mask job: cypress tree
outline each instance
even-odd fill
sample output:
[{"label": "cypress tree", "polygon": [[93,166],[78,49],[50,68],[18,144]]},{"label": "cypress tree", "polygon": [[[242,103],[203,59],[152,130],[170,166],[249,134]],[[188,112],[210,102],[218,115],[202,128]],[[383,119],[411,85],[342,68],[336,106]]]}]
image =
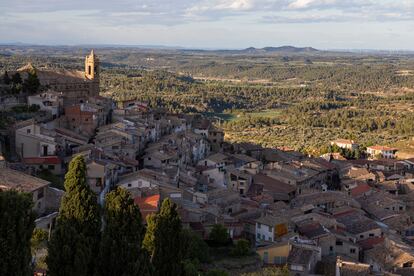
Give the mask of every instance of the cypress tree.
[{"label": "cypress tree", "polygon": [[33,203],[31,194],[19,193],[16,191],[7,191],[3,192],[0,192],[0,275],[13,275],[20,276],[33,275],[31,264],[31,245],[30,241],[34,227],[35,214],[32,210]]},{"label": "cypress tree", "polygon": [[7,71],[5,71],[3,78],[3,80],[4,84],[9,85],[11,81],[10,77],[9,76]]},{"label": "cypress tree", "polygon": [[172,200],[168,198],[163,201],[159,214],[151,215],[147,221],[147,231],[143,243],[144,248],[150,253],[152,265],[154,266],[154,275],[164,276],[173,275],[182,275],[183,270],[182,263],[182,236],[181,232],[182,228],[181,221],[178,215],[176,204],[171,201]]},{"label": "cypress tree", "polygon": [[102,239],[100,247],[100,252],[96,275],[102,276],[135,275],[150,275],[151,272],[148,254],[145,250],[141,248],[145,230],[142,224],[139,208],[135,204],[128,191],[118,187],[117,189],[107,194],[105,204],[105,228],[102,235]]},{"label": "cypress tree", "polygon": [[34,72],[29,72],[27,78],[24,80],[23,85],[23,90],[28,93],[33,94],[37,92],[40,86],[40,82],[37,76],[36,71],[32,71]]},{"label": "cypress tree", "polygon": [[100,230],[101,223],[99,212],[99,207],[97,203],[97,198],[88,186],[86,178],[86,165],[82,156],[76,156],[71,162],[67,173],[65,176],[65,188],[66,192],[62,200],[57,221],[57,225],[52,235],[49,245],[49,250],[47,260],[46,259],[50,276],[59,275],[92,275],[94,271],[95,261],[98,254]]},{"label": "cypress tree", "polygon": [[20,84],[22,83],[22,79],[20,75],[21,74],[17,72],[12,76],[12,80],[13,84]]}]

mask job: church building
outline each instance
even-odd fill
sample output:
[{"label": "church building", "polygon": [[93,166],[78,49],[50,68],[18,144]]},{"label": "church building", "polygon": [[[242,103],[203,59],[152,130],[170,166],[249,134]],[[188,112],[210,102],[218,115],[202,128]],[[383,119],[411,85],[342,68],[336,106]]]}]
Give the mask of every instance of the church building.
[{"label": "church building", "polygon": [[99,81],[100,65],[99,58],[95,55],[93,49],[90,54],[85,57],[85,64],[84,71],[59,69],[37,68],[30,63],[25,66],[20,68],[16,71],[21,74],[23,80],[29,72],[35,72],[42,86],[46,88],[63,94],[65,105],[82,102],[87,98],[99,96]]}]

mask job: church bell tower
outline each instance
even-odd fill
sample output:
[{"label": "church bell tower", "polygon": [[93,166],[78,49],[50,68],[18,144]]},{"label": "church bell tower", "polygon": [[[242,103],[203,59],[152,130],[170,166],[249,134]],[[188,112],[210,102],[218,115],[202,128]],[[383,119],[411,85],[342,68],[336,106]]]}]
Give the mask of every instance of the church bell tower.
[{"label": "church bell tower", "polygon": [[100,79],[99,78],[99,60],[95,54],[94,53],[93,49],[92,48],[90,55],[86,56],[85,59],[85,77],[88,79],[92,80],[96,78]]}]

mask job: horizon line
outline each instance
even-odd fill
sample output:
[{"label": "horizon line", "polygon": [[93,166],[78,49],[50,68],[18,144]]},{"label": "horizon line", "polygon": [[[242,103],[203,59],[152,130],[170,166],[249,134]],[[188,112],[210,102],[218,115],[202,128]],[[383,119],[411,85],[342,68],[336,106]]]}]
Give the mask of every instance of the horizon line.
[{"label": "horizon line", "polygon": [[98,47],[103,48],[108,47],[131,48],[156,49],[160,49],[164,48],[174,50],[193,50],[216,51],[232,51],[243,50],[251,48],[258,49],[258,50],[266,48],[295,47],[293,48],[311,48],[315,49],[319,51],[326,51],[347,52],[345,51],[355,52],[359,51],[364,52],[414,52],[414,49],[405,49],[401,48],[395,49],[362,48],[319,48],[311,46],[299,46],[288,44],[283,44],[276,46],[267,46],[261,47],[251,46],[238,48],[234,47],[207,47],[185,46],[176,45],[154,44],[143,44],[101,43],[77,43],[73,44],[47,43],[16,42],[0,42],[0,46],[16,46],[27,47],[31,46],[42,47],[77,47],[81,46],[86,47]]}]

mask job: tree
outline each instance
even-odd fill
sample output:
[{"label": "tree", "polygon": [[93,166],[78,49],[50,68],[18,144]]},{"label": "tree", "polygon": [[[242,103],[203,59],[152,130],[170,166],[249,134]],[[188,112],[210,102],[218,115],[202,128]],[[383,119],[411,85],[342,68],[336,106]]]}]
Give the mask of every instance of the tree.
[{"label": "tree", "polygon": [[183,264],[184,274],[187,276],[195,275],[199,275],[198,270],[201,263],[206,263],[210,262],[210,257],[208,245],[206,243],[199,235],[191,230],[183,229],[182,232],[182,238],[183,260],[184,258]]},{"label": "tree", "polygon": [[99,212],[99,208],[96,197],[87,184],[86,175],[86,165],[83,156],[77,156],[70,162],[68,171],[65,177],[65,188],[66,192],[62,200],[57,220],[57,224],[56,228],[53,232],[49,245],[48,255],[46,260],[49,272],[48,275],[93,275],[96,256],[99,248],[99,238],[101,223]]},{"label": "tree", "polygon": [[97,266],[96,275],[132,275],[150,275],[151,269],[147,252],[141,248],[145,230],[142,224],[140,210],[131,197],[129,192],[124,189],[118,187],[117,189],[107,194],[105,204],[105,210],[104,217],[105,225],[100,246],[99,260]]},{"label": "tree", "polygon": [[227,276],[229,275],[226,271],[217,269],[212,270],[209,271],[204,275],[209,276]]},{"label": "tree", "polygon": [[32,248],[36,250],[42,247],[42,244],[44,244],[47,242],[48,238],[48,233],[46,230],[38,228],[34,229],[31,240],[31,244]]},{"label": "tree", "polygon": [[16,72],[12,77],[12,83],[16,85],[18,84],[22,84],[22,79],[20,73]]},{"label": "tree", "polygon": [[182,237],[181,230],[182,228],[180,219],[177,212],[177,205],[170,200],[172,199],[166,198],[163,202],[159,213],[148,217],[147,224],[147,231],[143,243],[144,248],[148,251],[151,257],[151,261],[155,271],[154,275],[166,276],[171,275],[181,275],[183,270],[182,265]]},{"label": "tree", "polygon": [[4,192],[0,192],[0,275],[9,275],[24,276],[32,274],[31,261],[31,238],[34,227],[35,214],[32,210],[33,203],[31,194],[20,193],[16,191],[6,191]]},{"label": "tree", "polygon": [[216,243],[218,245],[226,245],[229,241],[230,238],[227,230],[223,225],[219,224],[215,224],[212,229],[209,235],[209,239]]},{"label": "tree", "polygon": [[249,273],[242,274],[242,276],[289,276],[290,274],[287,265],[286,265],[282,267],[272,267],[264,268],[262,271]]},{"label": "tree", "polygon": [[250,244],[248,240],[245,239],[241,239],[237,241],[235,246],[232,250],[232,255],[235,256],[239,256],[239,257],[248,255],[250,252]]},{"label": "tree", "polygon": [[210,257],[209,250],[207,243],[196,233],[192,231],[187,229],[183,229],[182,232],[183,239],[182,237],[183,258],[185,259],[196,260],[203,263],[206,263],[210,261]]},{"label": "tree", "polygon": [[26,79],[24,80],[23,85],[23,91],[27,93],[34,94],[37,92],[40,86],[40,82],[35,71],[31,72],[28,72],[28,75]]},{"label": "tree", "polygon": [[4,84],[9,85],[11,81],[10,77],[9,76],[7,71],[6,70],[3,76],[3,80]]}]

